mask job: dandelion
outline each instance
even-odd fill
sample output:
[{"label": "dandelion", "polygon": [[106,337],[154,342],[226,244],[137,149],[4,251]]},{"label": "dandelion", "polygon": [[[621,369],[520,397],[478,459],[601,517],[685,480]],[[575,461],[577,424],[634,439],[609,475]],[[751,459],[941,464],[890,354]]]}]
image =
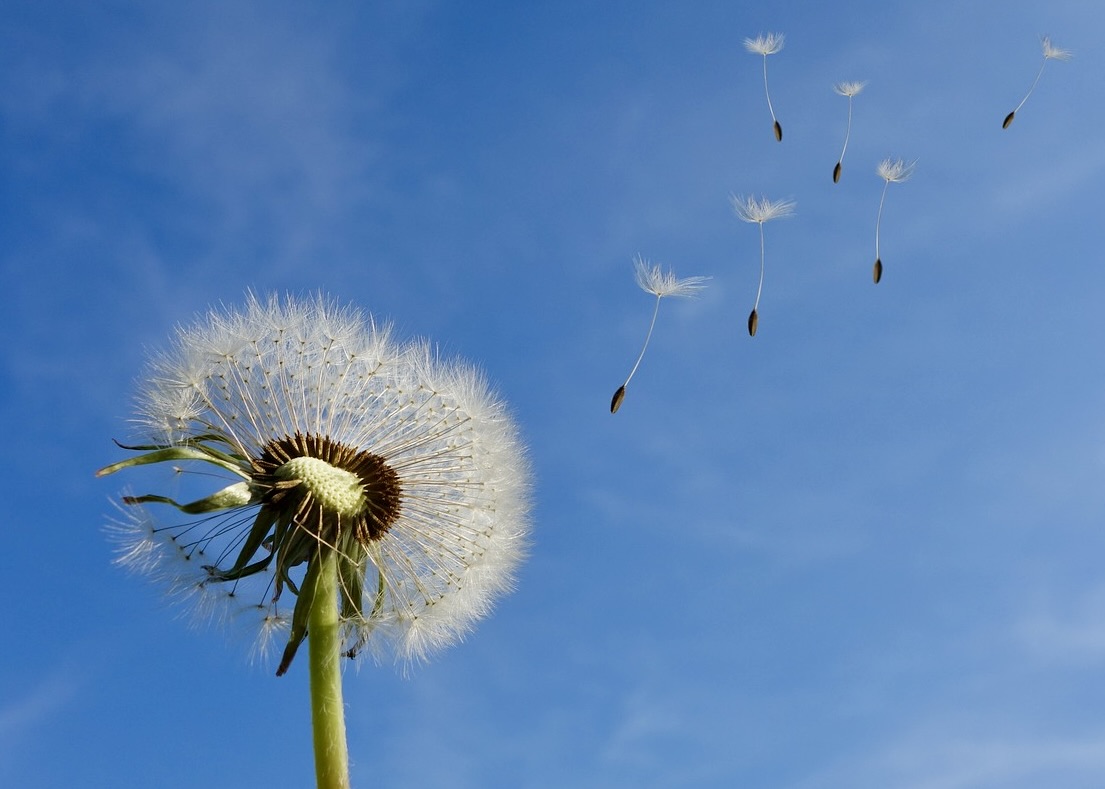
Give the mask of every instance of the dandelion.
[{"label": "dandelion", "polygon": [[846,133],[842,150],[833,171],[833,182],[838,183],[842,170],[842,163],[849,141],[852,122],[852,110],[853,98],[860,93],[867,83],[863,81],[842,82],[835,84],[833,89],[838,94],[848,98],[848,113]]},{"label": "dandelion", "polygon": [[628,384],[637,370],[648,346],[657,318],[660,301],[663,297],[670,296],[693,297],[704,287],[704,282],[709,278],[697,276],[678,280],[671,271],[664,273],[659,266],[650,266],[647,261],[638,256],[634,261],[636,282],[641,289],[656,296],[652,317],[643,346],[632,369],[624,383],[617,389],[612,399],[610,409],[612,413],[616,413],[622,404]]},{"label": "dandelion", "polygon": [[885,182],[880,201],[876,225],[876,259],[873,272],[874,283],[878,284],[881,279],[883,268],[880,252],[880,236],[881,218],[887,190],[890,183],[895,182],[900,183],[906,181],[912,174],[916,162],[907,164],[902,159],[892,160],[888,158],[879,163],[877,170],[878,175],[883,178]]},{"label": "dandelion", "polygon": [[765,250],[763,224],[774,219],[788,217],[793,214],[795,203],[789,200],[771,201],[766,198],[757,199],[753,196],[746,198],[733,195],[730,200],[739,220],[759,224],[761,248],[759,281],[754,306],[748,318],[748,329],[750,336],[755,336],[758,324],[758,305],[760,300],[764,278],[765,260]]},{"label": "dandelion", "polygon": [[772,104],[768,87],[767,56],[777,53],[783,49],[785,36],[783,34],[771,33],[766,35],[761,34],[754,39],[748,38],[744,39],[744,45],[750,53],[762,55],[765,92],[769,109],[773,123],[774,133],[777,141],[782,141],[782,128],[775,115]]},{"label": "dandelion", "polygon": [[1043,36],[1041,42],[1043,60],[1037,74],[1028,91],[1019,104],[1005,118],[1002,125],[1003,129],[1009,127],[1013,121],[1016,113],[1025,103],[1034,90],[1041,77],[1048,60],[1058,60],[1062,61],[1069,60],[1074,54],[1070,51],[1053,46],[1049,37]]},{"label": "dandelion", "polygon": [[[125,448],[141,453],[101,469],[99,476],[139,466],[169,462],[208,473],[177,475],[182,483],[205,487],[213,472],[230,484],[188,503],[157,494],[123,497],[124,516],[109,527],[118,544],[118,563],[145,574],[195,606],[201,618],[236,619],[249,614],[261,640],[280,635],[287,639],[276,673],[285,674],[304,639],[308,644],[318,786],[347,786],[348,774],[339,657],[390,656],[405,665],[462,638],[511,586],[528,534],[527,465],[511,419],[477,372],[463,363],[438,360],[425,342],[396,343],[387,327],[323,299],[249,297],[244,309],[216,311],[180,330],[170,350],[153,358],[142,381],[137,412],[145,443]],[[153,512],[168,507],[180,512],[164,522]]]}]

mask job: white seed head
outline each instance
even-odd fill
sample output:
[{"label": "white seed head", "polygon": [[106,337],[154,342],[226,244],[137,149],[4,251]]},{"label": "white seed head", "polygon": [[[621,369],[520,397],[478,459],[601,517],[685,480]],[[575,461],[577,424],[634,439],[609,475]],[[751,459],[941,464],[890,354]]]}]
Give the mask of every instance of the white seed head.
[{"label": "white seed head", "polygon": [[659,265],[651,266],[647,260],[637,256],[634,261],[636,282],[641,289],[658,297],[673,296],[693,297],[705,287],[705,282],[710,278],[699,276],[677,279],[672,271],[663,272]]},{"label": "white seed head", "polygon": [[736,214],[742,221],[759,224],[775,219],[788,217],[793,215],[796,202],[789,200],[772,201],[764,197],[758,199],[754,196],[744,197],[730,195],[730,201]]},{"label": "white seed head", "polygon": [[1072,51],[1063,49],[1053,46],[1050,37],[1044,35],[1041,40],[1041,44],[1043,55],[1045,59],[1052,59],[1065,61],[1070,59],[1073,55]]},{"label": "white seed head", "polygon": [[833,90],[839,95],[847,97],[853,97],[859,94],[868,83],[865,81],[838,82],[833,86]]},{"label": "white seed head", "polygon": [[877,172],[879,176],[888,182],[903,182],[909,179],[913,172],[916,162],[907,163],[901,159],[896,160],[888,158],[880,162],[877,167]]},{"label": "white seed head", "polygon": [[765,56],[775,54],[782,50],[785,38],[784,34],[778,33],[770,33],[765,35],[761,34],[755,38],[744,38],[744,45],[749,52]]},{"label": "white seed head", "polygon": [[[343,596],[343,631],[348,652],[411,662],[462,638],[513,584],[515,571],[525,553],[529,528],[529,469],[514,423],[480,374],[466,363],[440,360],[424,341],[400,344],[371,318],[323,299],[257,298],[251,295],[243,308],[214,311],[179,331],[173,346],[152,360],[140,390],[137,421],[144,429],[143,441],[180,453],[193,452],[238,482],[192,509],[177,505],[183,512],[223,512],[190,519],[176,512],[162,524],[153,515],[168,500],[158,496],[126,497],[125,516],[107,527],[118,546],[118,561],[162,584],[200,617],[232,624],[247,614],[253,621],[253,632],[263,643],[288,628],[294,602],[277,567],[272,533],[242,558],[265,507],[292,520],[286,531],[298,533],[299,544],[337,550],[346,568],[338,571],[343,595],[358,594],[347,609]],[[331,525],[331,531],[295,519],[307,509],[278,508],[282,496],[313,504],[312,516]],[[308,559],[292,556],[286,567],[300,584]],[[349,534],[348,523],[380,515],[366,533]]]}]

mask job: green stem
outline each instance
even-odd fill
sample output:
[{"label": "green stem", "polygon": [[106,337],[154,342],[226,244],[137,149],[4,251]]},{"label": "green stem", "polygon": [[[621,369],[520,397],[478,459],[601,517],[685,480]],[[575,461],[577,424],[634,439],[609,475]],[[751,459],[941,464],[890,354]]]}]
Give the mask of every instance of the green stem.
[{"label": "green stem", "polygon": [[309,617],[308,632],[313,734],[318,789],[349,789],[348,760],[340,664],[341,650],[341,632],[338,605],[337,553],[324,547],[316,558],[321,564]]}]

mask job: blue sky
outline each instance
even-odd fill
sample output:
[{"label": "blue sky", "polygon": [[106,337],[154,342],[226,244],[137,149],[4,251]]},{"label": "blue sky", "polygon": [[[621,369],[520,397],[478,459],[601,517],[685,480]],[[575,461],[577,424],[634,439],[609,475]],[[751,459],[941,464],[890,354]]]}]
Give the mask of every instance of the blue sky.
[{"label": "blue sky", "polygon": [[[203,3],[184,5],[13,2],[0,11],[0,256],[4,274],[1,408],[8,431],[5,648],[0,651],[0,784],[15,786],[306,786],[313,780],[305,671],[277,679],[218,631],[195,631],[144,582],[115,568],[102,528],[120,481],[92,476],[118,454],[144,355],[211,304],[240,302],[246,290],[332,294],[479,364],[510,403],[528,443],[536,476],[534,548],[515,593],[470,638],[408,676],[368,664],[345,678],[355,786],[530,787],[1097,787],[1105,784],[1105,456],[1102,241],[1105,8],[1093,2],[975,4],[801,3]],[[607,406],[640,349],[653,301],[632,282],[634,255],[712,280],[698,300],[665,299],[651,346],[617,416]],[[732,215],[731,193],[796,200],[796,216],[766,225],[767,270],[756,338],[744,330],[758,277],[758,232]],[[881,158],[918,160],[912,180],[889,187],[882,227],[883,282],[871,284]],[[770,88],[785,140],[773,140],[758,57],[743,50],[744,37],[784,32],[787,46],[769,59]],[[863,79],[841,183],[831,183],[848,109],[832,84]],[[1010,129],[1000,127],[1039,69],[1041,33],[1075,57],[1052,63]]]}]

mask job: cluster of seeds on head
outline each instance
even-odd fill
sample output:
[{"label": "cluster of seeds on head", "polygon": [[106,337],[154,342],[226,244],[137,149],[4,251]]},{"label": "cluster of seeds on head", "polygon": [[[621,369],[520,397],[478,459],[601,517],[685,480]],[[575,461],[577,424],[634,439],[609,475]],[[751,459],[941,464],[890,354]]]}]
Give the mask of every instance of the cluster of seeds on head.
[{"label": "cluster of seeds on head", "polygon": [[362,546],[381,538],[398,518],[401,510],[402,490],[399,477],[382,457],[321,435],[297,434],[270,441],[258,457],[251,460],[253,471],[251,482],[255,488],[264,491],[261,505],[286,510],[302,528],[310,530],[315,539],[331,545],[338,545],[346,528]]},{"label": "cluster of seeds on head", "polygon": [[[335,563],[344,654],[355,656],[366,646],[409,662],[458,639],[512,585],[513,571],[522,556],[528,524],[527,467],[510,418],[474,367],[438,359],[426,342],[398,343],[362,314],[318,300],[273,297],[264,302],[251,297],[244,311],[215,312],[178,333],[176,348],[153,359],[142,393],[139,419],[152,430],[153,443],[125,448],[142,453],[101,469],[101,475],[156,462],[201,463],[236,482],[201,499],[182,503],[159,494],[123,497],[131,515],[111,528],[120,545],[120,560],[200,602],[196,609],[202,617],[262,611],[261,636],[287,631],[288,639],[277,673],[284,673],[307,636],[307,618],[321,564]],[[143,505],[170,505],[191,518],[159,525]],[[290,617],[286,612],[286,589],[295,599]]]}]

